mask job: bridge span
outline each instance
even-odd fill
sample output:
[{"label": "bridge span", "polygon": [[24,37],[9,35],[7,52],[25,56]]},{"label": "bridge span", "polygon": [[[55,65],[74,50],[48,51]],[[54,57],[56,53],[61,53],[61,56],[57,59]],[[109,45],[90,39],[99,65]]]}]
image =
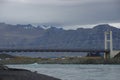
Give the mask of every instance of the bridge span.
[{"label": "bridge span", "polygon": [[102,50],[88,49],[0,49],[0,52],[97,52],[95,53],[100,52],[109,53],[111,51],[107,50]]},{"label": "bridge span", "polygon": [[[0,49],[1,54],[3,52],[84,52],[97,53],[104,53],[104,58],[106,59],[110,58],[110,50],[104,50],[90,49],[22,49],[18,48],[16,49],[7,48],[3,49]],[[117,50],[113,50],[113,55],[114,53],[113,57],[119,53],[120,51],[119,49],[119,51]]]},{"label": "bridge span", "polygon": [[109,58],[110,50],[102,50],[88,49],[0,49],[0,52],[84,52],[97,53],[101,53],[101,52],[105,54],[104,58],[107,59]]}]

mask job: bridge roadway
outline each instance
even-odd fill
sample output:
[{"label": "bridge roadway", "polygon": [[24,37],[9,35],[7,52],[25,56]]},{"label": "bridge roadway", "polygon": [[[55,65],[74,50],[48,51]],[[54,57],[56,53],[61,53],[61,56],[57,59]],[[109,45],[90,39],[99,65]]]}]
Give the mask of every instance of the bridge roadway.
[{"label": "bridge roadway", "polygon": [[102,50],[88,49],[0,49],[0,52],[102,52],[109,53],[111,51],[107,50]]}]

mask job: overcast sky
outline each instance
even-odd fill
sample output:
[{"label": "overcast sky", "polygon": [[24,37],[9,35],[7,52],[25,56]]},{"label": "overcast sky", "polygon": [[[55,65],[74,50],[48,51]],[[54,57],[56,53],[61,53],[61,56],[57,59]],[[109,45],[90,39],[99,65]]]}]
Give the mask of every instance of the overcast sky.
[{"label": "overcast sky", "polygon": [[0,22],[3,22],[15,24],[29,24],[27,23],[36,24],[56,24],[68,26],[81,25],[85,25],[103,23],[120,23],[120,0],[0,0]]}]

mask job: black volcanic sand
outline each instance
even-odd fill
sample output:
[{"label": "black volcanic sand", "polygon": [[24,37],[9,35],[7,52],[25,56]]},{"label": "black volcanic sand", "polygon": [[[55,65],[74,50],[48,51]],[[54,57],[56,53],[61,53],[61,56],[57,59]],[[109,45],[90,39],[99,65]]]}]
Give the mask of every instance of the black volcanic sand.
[{"label": "black volcanic sand", "polygon": [[7,68],[6,66],[1,68],[1,65],[0,68],[0,80],[61,80],[56,78],[54,78],[46,75],[35,73],[37,72],[32,72],[28,70],[22,69],[21,69]]}]

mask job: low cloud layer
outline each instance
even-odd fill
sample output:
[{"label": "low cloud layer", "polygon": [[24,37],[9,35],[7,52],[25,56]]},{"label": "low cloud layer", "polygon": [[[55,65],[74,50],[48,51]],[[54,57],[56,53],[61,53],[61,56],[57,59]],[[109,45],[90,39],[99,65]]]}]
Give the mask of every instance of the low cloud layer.
[{"label": "low cloud layer", "polygon": [[45,1],[41,0],[0,0],[0,22],[4,22],[16,24],[18,23],[27,24],[27,23],[38,24],[46,23],[53,24],[70,25],[85,25],[90,24],[105,23],[109,23],[120,22],[120,15],[119,17],[120,11],[120,4],[119,0],[43,0]]}]

